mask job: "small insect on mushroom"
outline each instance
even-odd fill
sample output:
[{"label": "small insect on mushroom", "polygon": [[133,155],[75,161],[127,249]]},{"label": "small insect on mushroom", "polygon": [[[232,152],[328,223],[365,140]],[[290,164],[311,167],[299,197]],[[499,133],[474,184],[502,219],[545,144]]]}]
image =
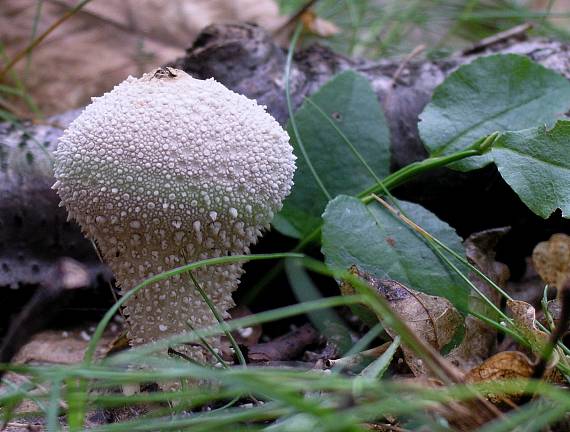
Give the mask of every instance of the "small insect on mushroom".
[{"label": "small insect on mushroom", "polygon": [[[81,226],[85,234],[96,241],[106,262],[110,265],[123,294],[150,276],[187,263],[208,258],[247,253],[282,205],[292,186],[295,161],[288,135],[265,109],[254,101],[231,91],[214,80],[196,80],[180,70],[165,68],[145,75],[139,79],[130,77],[110,91],[92,102],[64,133],[55,152],[55,188],[69,213]],[[138,345],[215,323],[215,318],[188,277],[184,274],[147,287],[127,302],[124,311],[128,318],[128,335],[132,345]],[[224,313],[234,305],[231,293],[236,289],[243,271],[240,264],[228,264],[203,268],[193,274],[217,308]],[[198,361],[206,361],[209,355],[205,350],[180,347],[183,352]]]}]

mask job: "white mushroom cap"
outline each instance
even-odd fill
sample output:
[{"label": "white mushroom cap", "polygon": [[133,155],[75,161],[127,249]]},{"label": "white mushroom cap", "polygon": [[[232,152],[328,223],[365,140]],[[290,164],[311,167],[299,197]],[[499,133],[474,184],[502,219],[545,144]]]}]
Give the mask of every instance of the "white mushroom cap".
[{"label": "white mushroom cap", "polygon": [[[112,268],[123,293],[148,277],[183,264],[207,258],[246,253],[267,226],[291,190],[295,163],[288,135],[263,107],[243,96],[233,92],[214,80],[198,80],[177,69],[160,70],[137,79],[130,77],[111,91],[93,101],[65,132],[56,151],[55,187],[71,217],[79,222],[87,236],[96,240],[106,260]],[[188,320],[195,329],[214,323],[214,317],[196,291],[187,274],[149,287],[127,302],[126,312],[130,326],[129,337],[135,345],[189,330]],[[220,311],[224,312],[234,304],[230,293],[236,289],[242,270],[239,264],[204,268],[194,274]]]}]

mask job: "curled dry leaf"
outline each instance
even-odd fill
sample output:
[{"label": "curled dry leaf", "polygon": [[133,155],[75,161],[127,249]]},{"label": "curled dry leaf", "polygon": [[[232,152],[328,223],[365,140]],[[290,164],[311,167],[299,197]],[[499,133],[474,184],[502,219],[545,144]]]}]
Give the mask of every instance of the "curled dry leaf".
[{"label": "curled dry leaf", "polygon": [[[500,286],[504,285],[510,276],[509,268],[503,263],[496,261],[496,247],[502,237],[510,231],[510,227],[502,227],[482,231],[472,234],[465,240],[464,245],[467,259],[476,267]],[[494,304],[498,305],[500,301],[500,294],[483,280],[472,272],[469,276],[471,280],[483,294],[490,299]],[[476,306],[470,303],[470,307]],[[480,312],[486,312],[481,310]]]},{"label": "curled dry leaf", "polygon": [[[504,380],[511,380],[531,378],[535,368],[535,362],[531,361],[527,355],[518,351],[504,351],[494,355],[486,360],[480,365],[467,372],[465,376],[465,382],[468,383],[498,382]],[[555,369],[553,364],[551,364],[544,377],[546,381],[562,384],[566,382],[559,372]],[[505,401],[505,397],[498,395],[496,391],[487,391],[486,396],[492,403],[499,403]],[[510,394],[509,398],[517,400],[521,396],[526,386],[523,384],[518,392]]]},{"label": "curled dry leaf", "polygon": [[[534,307],[526,302],[508,300],[507,307],[511,315],[518,330],[523,334],[526,339],[530,341],[532,351],[537,356],[541,355],[545,346],[549,339],[549,335],[537,328],[535,318],[536,313]],[[568,365],[569,361],[560,348],[555,348],[544,375],[545,380],[560,383],[565,382],[565,380],[555,367],[559,362],[563,362]]]},{"label": "curled dry leaf", "polygon": [[[471,315],[465,318],[465,335],[461,344],[450,352],[446,357],[457,367],[463,371],[468,371],[490,356],[496,346],[496,330]],[[464,243],[466,254],[469,261],[498,285],[504,287],[510,274],[507,266],[495,260],[495,249],[500,239],[508,232],[510,228],[496,228],[472,234]],[[472,283],[489,299],[497,306],[501,305],[499,293],[478,276],[472,272],[468,275]],[[486,316],[493,316],[494,312],[477,294],[472,293],[469,300],[469,309]]]},{"label": "curled dry leaf", "polygon": [[[466,383],[470,383],[493,382],[510,379],[518,379],[529,378],[533,375],[534,366],[528,357],[523,353],[516,351],[505,351],[494,355],[486,360],[480,365],[470,370],[465,377]],[[495,392],[490,391],[485,395],[492,403],[499,403],[505,400],[504,396],[500,396]],[[518,392],[509,396],[516,398],[521,397],[524,387]]]},{"label": "curled dry leaf", "polygon": [[[385,298],[393,309],[407,325],[410,329],[434,348],[439,351],[451,341],[463,322],[463,317],[446,298],[428,295],[409,288],[396,281],[377,278],[360,270],[355,266],[351,266],[350,272],[364,280],[375,289],[378,294]],[[422,360],[415,355],[413,351],[404,345],[402,347],[406,362],[415,376],[425,375],[427,371]],[[355,291],[349,284],[343,282],[341,288],[344,295]],[[392,337],[397,336],[389,327],[386,332]]]},{"label": "curled dry leaf", "polygon": [[541,278],[548,284],[558,288],[562,287],[566,279],[570,278],[570,236],[562,233],[552,235],[549,240],[538,244],[535,248],[532,256],[534,265]]},{"label": "curled dry leaf", "polygon": [[518,330],[523,334],[526,339],[530,341],[532,350],[536,353],[540,353],[543,349],[548,340],[548,335],[536,327],[536,315],[535,308],[526,302],[513,300],[507,300],[507,308],[511,315]]},{"label": "curled dry leaf", "polygon": [[494,355],[486,360],[480,365],[472,369],[466,374],[465,379],[467,383],[473,383],[502,380],[503,379],[526,378],[531,377],[533,370],[533,365],[529,358],[523,353],[516,351],[505,351]]}]

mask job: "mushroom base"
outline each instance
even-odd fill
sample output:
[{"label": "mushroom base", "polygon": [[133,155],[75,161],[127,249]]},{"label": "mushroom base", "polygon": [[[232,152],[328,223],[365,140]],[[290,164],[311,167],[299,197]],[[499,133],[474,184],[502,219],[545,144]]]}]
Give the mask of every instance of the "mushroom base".
[{"label": "mushroom base", "polygon": [[[189,274],[180,274],[163,281],[145,287],[126,303],[124,310],[129,327],[127,335],[132,346],[137,346],[161,340],[177,334],[188,333],[195,329],[202,329],[217,323],[215,316],[196,288]],[[242,271],[241,264],[231,264],[219,266],[211,266],[193,271],[193,276],[222,316],[226,319],[228,310],[235,306],[231,293],[237,288]],[[198,362],[206,363],[211,361],[211,353],[198,341],[172,347],[172,348]],[[122,262],[123,268],[114,270],[123,294],[136,285]],[[207,340],[215,348],[219,347],[220,337],[212,337]]]}]

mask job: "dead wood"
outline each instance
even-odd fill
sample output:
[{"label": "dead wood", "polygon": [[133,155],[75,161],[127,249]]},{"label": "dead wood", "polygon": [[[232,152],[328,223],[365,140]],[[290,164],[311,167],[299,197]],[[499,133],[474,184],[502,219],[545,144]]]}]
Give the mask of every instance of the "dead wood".
[{"label": "dead wood", "polygon": [[289,333],[275,339],[269,342],[261,343],[249,347],[248,352],[248,359],[252,362],[285,361],[293,359],[301,353],[309,346],[317,342],[319,335],[316,329],[309,324],[305,324],[299,328],[294,330]]}]

